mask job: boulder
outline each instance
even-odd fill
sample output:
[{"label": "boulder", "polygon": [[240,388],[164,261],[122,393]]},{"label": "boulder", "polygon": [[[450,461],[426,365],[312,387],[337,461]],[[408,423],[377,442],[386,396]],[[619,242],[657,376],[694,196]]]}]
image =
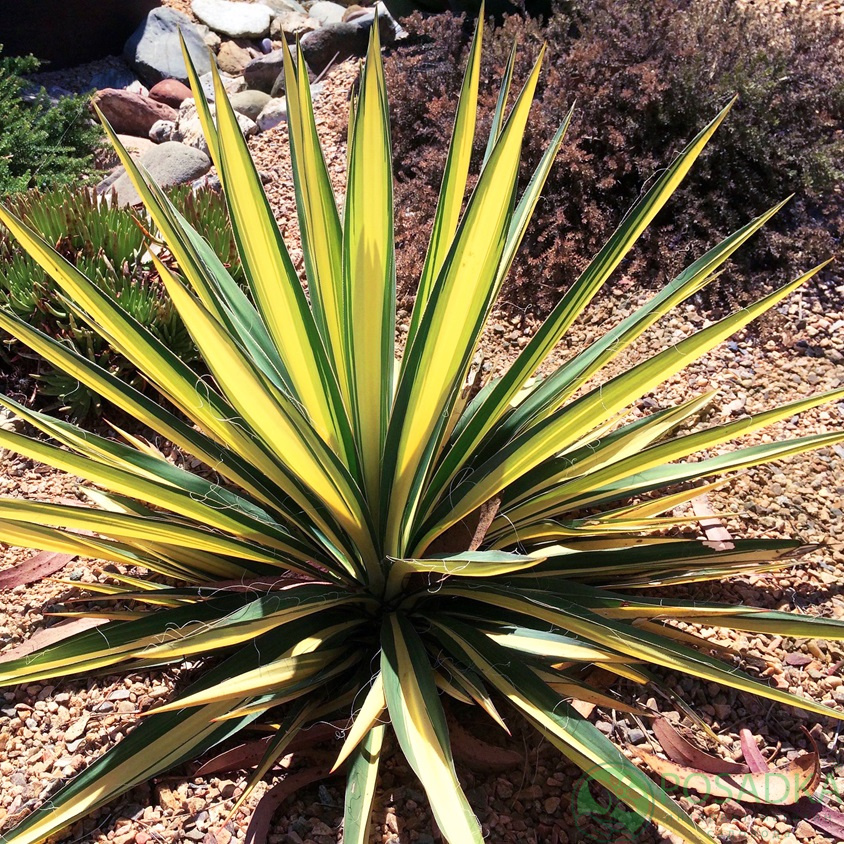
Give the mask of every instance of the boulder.
[{"label": "boulder", "polygon": [[260,132],[263,132],[273,128],[281,123],[286,122],[287,116],[286,97],[269,99],[261,112],[257,118],[257,125]]},{"label": "boulder", "polygon": [[244,90],[244,91],[230,95],[230,101],[233,108],[237,113],[244,115],[255,122],[262,111],[270,100],[270,96],[264,92],[256,90]]},{"label": "boulder", "polygon": [[295,43],[297,37],[300,37],[306,33],[319,28],[319,23],[308,15],[297,11],[289,10],[278,13],[271,22],[271,37],[277,40],[283,39],[289,43]]},{"label": "boulder", "polygon": [[163,103],[173,108],[178,109],[184,100],[193,96],[190,88],[183,83],[175,79],[165,79],[155,84],[150,90],[149,97],[157,101]]},{"label": "boulder", "polygon": [[363,57],[366,53],[369,37],[369,26],[362,26],[356,23],[341,23],[328,24],[312,32],[306,33],[300,40],[304,57],[311,71],[316,74],[322,73],[332,61],[339,62],[354,56]]},{"label": "boulder", "polygon": [[153,10],[125,43],[123,55],[128,63],[146,84],[152,85],[166,78],[173,78],[183,82],[187,82],[187,74],[179,39],[179,29],[184,37],[190,55],[199,74],[209,72],[211,65],[207,47],[200,30],[186,15],[171,8],[163,7]]},{"label": "boulder", "polygon": [[406,33],[399,23],[393,18],[385,4],[379,0],[374,7],[365,8],[358,6],[349,7],[346,11],[344,21],[368,28],[374,24],[376,9],[378,15],[380,35],[382,45],[392,44],[400,37],[404,37]]},{"label": "boulder", "polygon": [[152,125],[160,120],[175,120],[177,113],[172,107],[148,97],[143,97],[137,94],[119,89],[105,89],[96,93],[91,100],[91,105],[98,107],[116,132],[146,138]]},{"label": "boulder", "polygon": [[268,35],[272,13],[270,8],[262,3],[233,2],[233,0],[192,0],[191,9],[197,18],[219,34],[234,38],[261,38]]},{"label": "boulder", "polygon": [[263,91],[268,94],[272,92],[275,83],[279,76],[283,74],[283,61],[284,53],[283,49],[279,49],[251,61],[244,70],[243,77],[248,88]]},{"label": "boulder", "polygon": [[345,7],[330,0],[318,0],[309,7],[308,12],[309,16],[315,20],[321,25],[341,22],[346,11]]},{"label": "boulder", "polygon": [[[192,181],[206,173],[211,168],[211,162],[208,156],[199,150],[181,143],[169,141],[152,147],[140,156],[139,160],[158,184],[164,188]],[[117,193],[117,200],[120,205],[138,205],[141,201],[127,174],[121,173],[111,186]]]},{"label": "boulder", "polygon": [[252,54],[245,48],[240,46],[235,41],[227,40],[222,42],[217,54],[217,65],[220,70],[234,76],[241,75],[244,69],[253,58]]},{"label": "boulder", "polygon": [[[194,102],[190,100],[183,103],[179,113],[179,118],[172,139],[199,150],[207,155],[208,148]],[[257,125],[254,121],[242,114],[236,112],[236,119],[245,138],[257,133],[258,129]],[[215,108],[212,103],[211,108],[212,119],[215,116]]]}]

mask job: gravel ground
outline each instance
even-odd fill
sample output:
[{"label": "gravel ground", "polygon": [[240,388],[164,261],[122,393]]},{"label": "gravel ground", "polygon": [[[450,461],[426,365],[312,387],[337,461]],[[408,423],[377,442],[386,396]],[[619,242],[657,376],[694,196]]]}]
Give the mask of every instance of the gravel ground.
[{"label": "gravel ground", "polygon": [[[844,537],[844,450],[840,446],[749,472],[710,498],[713,509],[742,514],[724,521],[734,536],[797,536],[823,546],[788,571],[696,587],[685,591],[712,599],[843,618]],[[92,677],[52,686],[38,684],[5,692],[0,713],[0,821],[11,820],[42,799],[55,781],[81,769],[100,750],[119,739],[131,716],[170,694],[177,674],[153,673],[144,677]],[[837,312],[824,311],[812,289],[792,297],[756,330],[743,332],[640,401],[630,416],[642,415],[713,388],[719,391],[708,422],[730,419],[844,383],[844,289],[834,290]],[[501,771],[479,759],[480,738],[469,739],[473,759],[458,758],[462,780],[492,842],[662,841],[658,829],[633,826],[627,831],[576,822],[571,810],[572,795],[583,794],[581,775],[552,748],[520,726],[517,716],[508,719],[515,736],[506,743],[478,722],[473,712],[456,712],[461,727],[516,753]],[[74,827],[68,840],[90,842],[196,841],[205,844],[243,840],[248,814],[264,791],[261,787],[231,824],[219,829],[238,792],[238,779],[196,778],[179,772],[133,791]],[[740,728],[751,728],[767,754],[777,748],[784,757],[808,746],[801,727],[809,727],[822,752],[823,771],[844,788],[844,760],[835,725],[694,680],[665,678],[713,728],[724,756],[738,756]],[[844,685],[832,668],[844,658],[844,648],[836,644],[708,632],[703,633],[740,648],[748,670],[764,673],[780,686],[840,708],[844,703]],[[379,785],[372,840],[427,843],[441,841],[420,788],[399,754],[389,754]],[[754,811],[738,803],[681,799],[695,818],[723,841],[825,844],[829,839],[790,816]],[[342,781],[332,780],[300,790],[275,816],[269,841],[275,844],[324,844],[341,840]],[[45,613],[76,590],[44,582],[0,594],[0,643],[10,648],[45,625]],[[356,72],[351,62],[333,69],[315,109],[330,171],[339,190],[345,166],[344,131],[348,91]],[[284,126],[250,140],[259,168],[271,174],[268,194],[300,265]],[[556,363],[589,343],[604,327],[626,314],[644,298],[632,279],[621,278],[593,304],[555,353]],[[74,481],[9,455],[0,464],[0,492],[35,499],[77,497]],[[537,325],[532,313],[495,315],[483,346],[491,375],[515,357]],[[609,375],[689,334],[712,316],[690,305],[667,318],[610,367]],[[841,428],[844,404],[817,409],[744,440],[744,444]],[[592,718],[622,745],[646,741],[639,724],[621,714],[596,710]],[[75,560],[60,575],[84,582],[108,579],[108,568],[89,560]],[[8,549],[2,560],[5,568],[28,556],[24,550]],[[784,664],[785,654],[796,651],[806,655],[802,665]]]}]

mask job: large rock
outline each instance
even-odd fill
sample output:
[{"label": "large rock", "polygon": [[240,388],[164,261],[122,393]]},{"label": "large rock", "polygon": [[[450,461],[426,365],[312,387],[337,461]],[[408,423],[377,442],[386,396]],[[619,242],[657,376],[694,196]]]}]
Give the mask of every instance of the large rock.
[{"label": "large rock", "polygon": [[269,7],[261,3],[232,2],[234,0],[192,0],[191,9],[198,19],[220,34],[233,38],[262,38],[268,34],[272,12]]},{"label": "large rock", "polygon": [[346,11],[344,18],[345,22],[354,23],[359,26],[370,27],[374,24],[376,10],[378,15],[380,36],[382,45],[393,44],[397,39],[408,35],[397,21],[393,18],[384,2],[380,0],[372,7],[363,8],[358,6],[349,7]]},{"label": "large rock", "polygon": [[346,11],[345,7],[330,0],[318,0],[308,8],[308,14],[322,25],[341,22]]},{"label": "large rock", "polygon": [[283,66],[284,48],[252,60],[245,68],[243,74],[247,87],[269,93],[273,91],[276,81],[281,76],[283,80]]},{"label": "large rock", "polygon": [[[199,150],[184,144],[170,141],[154,146],[142,154],[139,160],[158,184],[163,187],[168,187],[189,182],[205,174],[211,168],[211,162],[208,156]],[[123,173],[111,185],[117,192],[117,200],[120,205],[138,205],[141,201],[127,174]]]},{"label": "large rock", "polygon": [[96,93],[91,100],[91,105],[98,107],[116,132],[141,137],[147,137],[151,127],[159,120],[174,120],[177,116],[176,110],[161,102],[121,89],[105,89]]},{"label": "large rock", "polygon": [[187,72],[183,58],[179,38],[179,29],[184,37],[191,58],[199,74],[210,72],[211,62],[201,31],[186,15],[170,8],[162,7],[153,10],[125,43],[123,56],[147,85],[152,85],[166,78],[173,78],[187,83]]},{"label": "large rock", "polygon": [[[25,55],[32,54],[49,63],[49,71],[78,65],[115,54],[151,9],[159,5],[159,0],[6,0],[0,3],[0,38],[4,55]],[[125,87],[121,85],[103,85],[94,87]]]},{"label": "large rock", "polygon": [[270,96],[264,92],[256,90],[247,90],[230,95],[230,101],[235,112],[244,115],[255,122],[264,108],[270,100]]},{"label": "large rock", "polygon": [[183,83],[175,79],[165,79],[155,84],[150,90],[149,95],[152,99],[165,104],[175,109],[179,108],[184,100],[193,96],[191,89]]},{"label": "large rock", "polygon": [[272,19],[270,36],[277,40],[283,39],[289,43],[295,43],[297,37],[300,37],[306,33],[319,28],[319,23],[306,14],[291,10],[280,12]]},{"label": "large rock", "polygon": [[350,57],[366,55],[370,26],[363,26],[356,23],[341,23],[326,24],[320,29],[305,34],[300,41],[305,60],[313,73],[321,74],[332,61],[340,62]]},{"label": "large rock", "polygon": [[234,76],[242,74],[244,69],[254,57],[246,48],[242,47],[232,40],[228,40],[221,43],[220,47],[217,54],[217,65],[220,70]]}]

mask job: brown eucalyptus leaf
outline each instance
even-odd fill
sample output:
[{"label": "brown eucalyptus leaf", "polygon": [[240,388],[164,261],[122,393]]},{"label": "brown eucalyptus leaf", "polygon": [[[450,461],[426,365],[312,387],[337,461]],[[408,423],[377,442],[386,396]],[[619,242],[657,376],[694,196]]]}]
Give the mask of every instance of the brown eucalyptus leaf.
[{"label": "brown eucalyptus leaf", "polygon": [[21,563],[9,569],[0,572],[0,589],[12,589],[20,585],[26,585],[37,582],[58,572],[78,556],[74,554],[42,551],[31,556]]},{"label": "brown eucalyptus leaf", "polygon": [[777,806],[789,806],[814,793],[820,781],[820,766],[817,753],[806,753],[781,768],[764,773],[728,774],[717,775],[662,759],[637,747],[633,749],[661,779],[663,785],[671,785],[689,791],[694,791],[709,797],[727,798],[748,803],[762,803]]},{"label": "brown eucalyptus leaf", "polygon": [[744,758],[751,772],[755,774],[764,774],[770,770],[770,766],[767,760],[758,748],[756,741],[750,730],[745,728],[740,731],[740,744]]},{"label": "brown eucalyptus leaf", "polygon": [[652,728],[664,751],[673,762],[713,774],[743,774],[750,773],[749,767],[740,763],[719,758],[700,749],[687,740],[664,718],[659,717],[653,720]]},{"label": "brown eucalyptus leaf", "polygon": [[793,808],[793,812],[816,828],[840,841],[844,841],[844,813],[808,798],[804,798]]}]

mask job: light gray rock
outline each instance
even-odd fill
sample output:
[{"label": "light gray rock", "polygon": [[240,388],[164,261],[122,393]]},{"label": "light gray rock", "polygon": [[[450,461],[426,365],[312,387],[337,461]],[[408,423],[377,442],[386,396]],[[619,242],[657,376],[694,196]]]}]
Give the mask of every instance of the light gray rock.
[{"label": "light gray rock", "polygon": [[[179,117],[173,139],[201,151],[207,155],[208,148],[201,125],[193,100],[186,100],[180,109]],[[236,119],[245,138],[257,133],[258,129],[257,125],[254,121],[242,114],[236,112]],[[213,103],[210,107],[212,119],[216,119],[216,111]]]},{"label": "light gray rock", "polygon": [[149,129],[149,137],[150,141],[158,144],[166,142],[172,139],[176,129],[176,122],[171,120],[159,120]]},{"label": "light gray rock", "polygon": [[237,113],[242,114],[248,117],[252,120],[256,120],[264,108],[270,100],[270,96],[264,92],[256,90],[245,90],[230,96],[230,101],[233,108]]},{"label": "light gray rock", "polygon": [[303,14],[307,14],[306,10],[303,5],[296,0],[263,0],[264,4],[270,7],[274,12],[281,13],[288,11],[295,11]]},{"label": "light gray rock", "polygon": [[318,0],[309,7],[308,12],[309,16],[317,21],[322,25],[341,22],[346,11],[345,7],[330,0]]},{"label": "light gray rock", "polygon": [[[207,172],[211,166],[211,162],[207,154],[195,148],[177,142],[169,141],[152,147],[140,156],[139,160],[158,184],[164,188],[193,181]],[[117,200],[120,205],[138,205],[141,201],[127,174],[123,173],[114,182],[112,186],[117,193]]]},{"label": "light gray rock", "polygon": [[148,97],[150,92],[148,88],[139,80],[135,79],[130,85],[125,88],[126,91],[136,94],[142,97]]},{"label": "light gray rock", "polygon": [[269,33],[272,10],[262,3],[233,2],[233,0],[192,0],[191,9],[197,18],[219,34],[234,38],[262,38]]},{"label": "light gray rock", "polygon": [[180,29],[187,45],[188,51],[199,74],[209,72],[211,66],[207,47],[198,28],[186,15],[170,8],[163,7],[152,10],[144,21],[126,42],[123,53],[125,59],[146,85],[151,86],[165,78],[174,78],[187,83],[187,74],[179,40]]},{"label": "light gray rock", "polygon": [[285,96],[269,100],[257,118],[257,125],[260,132],[263,132],[273,128],[281,123],[286,122],[287,118],[287,109]]},{"label": "light gray rock", "polygon": [[[246,83],[243,76],[230,76],[221,72],[220,76],[225,90],[230,95],[246,89]],[[208,73],[200,77],[200,83],[207,99],[212,103],[215,99],[215,93],[212,74]]]},{"label": "light gray rock", "polygon": [[297,37],[319,28],[319,23],[308,15],[297,11],[289,10],[278,13],[271,22],[271,37],[277,40],[285,39],[290,44],[295,43]]},{"label": "light gray rock", "polygon": [[213,50],[216,53],[221,45],[222,40],[219,34],[210,29],[206,24],[197,24],[197,28],[201,33],[206,46]]}]

